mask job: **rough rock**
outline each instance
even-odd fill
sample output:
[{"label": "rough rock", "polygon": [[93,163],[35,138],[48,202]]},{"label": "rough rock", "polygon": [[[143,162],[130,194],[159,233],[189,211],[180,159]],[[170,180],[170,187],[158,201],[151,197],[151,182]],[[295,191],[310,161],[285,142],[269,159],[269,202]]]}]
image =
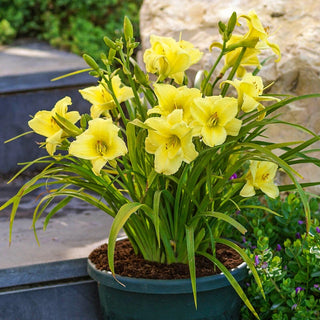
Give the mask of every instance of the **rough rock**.
[{"label": "rough rock", "polygon": [[[270,92],[277,93],[283,93],[293,95],[301,95],[320,92],[320,1],[306,0],[302,2],[298,0],[289,1],[285,0],[232,0],[227,2],[214,0],[144,0],[140,13],[140,29],[143,49],[149,48],[149,35],[154,34],[165,36],[171,36],[178,40],[181,32],[183,40],[188,40],[205,53],[201,63],[193,67],[196,71],[199,67],[207,68],[214,60],[218,51],[214,49],[210,54],[208,48],[213,41],[220,41],[217,24],[220,20],[226,23],[232,12],[236,11],[238,15],[247,13],[251,8],[256,11],[264,26],[270,28],[270,42],[277,43],[280,47],[282,55],[281,61],[276,64],[273,59],[269,60],[260,74],[266,84],[274,82]],[[319,135],[320,129],[320,98],[297,101],[282,109],[281,119],[303,125]],[[303,140],[311,136],[299,131],[294,130],[286,126],[274,126],[267,133],[272,141],[294,141]],[[305,177],[304,181],[320,181],[320,171],[318,167],[304,165],[296,168]],[[314,155],[319,158],[319,154]]]}]

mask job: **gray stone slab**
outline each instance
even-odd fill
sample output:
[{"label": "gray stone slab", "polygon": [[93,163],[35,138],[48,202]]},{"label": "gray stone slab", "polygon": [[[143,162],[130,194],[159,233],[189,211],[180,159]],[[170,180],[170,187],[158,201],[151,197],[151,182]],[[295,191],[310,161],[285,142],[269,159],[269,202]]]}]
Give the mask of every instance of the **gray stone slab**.
[{"label": "gray stone slab", "polygon": [[33,39],[21,39],[8,46],[0,46],[0,60],[1,64],[0,73],[0,77],[16,75],[22,75],[40,72],[47,72],[67,70],[73,69],[75,70],[89,67],[87,65],[81,57],[74,54],[53,48],[45,42],[40,42]]},{"label": "gray stone slab", "polygon": [[96,282],[89,280],[84,281],[64,284],[48,285],[32,288],[23,288],[9,292],[0,292],[0,319],[3,320],[76,320],[102,320],[99,305],[99,300]]},{"label": "gray stone slab", "polygon": [[0,289],[8,292],[14,290],[13,287],[22,286],[26,288],[27,284],[30,288],[32,286],[50,282],[60,282],[64,280],[88,277],[87,268],[87,258],[79,258],[81,259],[76,259],[57,261],[49,263],[35,264],[27,266],[16,267],[4,269],[0,269]]},{"label": "gray stone slab", "polygon": [[0,77],[0,94],[5,95],[12,95],[20,93],[33,92],[40,90],[45,90],[47,91],[55,89],[56,90],[60,88],[76,88],[80,86],[83,87],[94,84],[96,83],[96,79],[91,76],[87,73],[81,73],[56,80],[52,80],[61,76],[75,71],[75,69],[66,69],[61,71],[53,71],[41,72],[19,75],[15,75]]}]

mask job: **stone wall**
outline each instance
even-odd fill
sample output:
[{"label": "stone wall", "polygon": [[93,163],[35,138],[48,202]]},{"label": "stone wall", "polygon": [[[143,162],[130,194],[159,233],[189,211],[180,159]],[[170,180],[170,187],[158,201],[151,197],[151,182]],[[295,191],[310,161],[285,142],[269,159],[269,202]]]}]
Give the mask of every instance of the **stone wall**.
[{"label": "stone wall", "polygon": [[[142,44],[143,49],[149,48],[149,35],[154,34],[173,37],[177,40],[181,32],[183,40],[187,40],[206,53],[199,66],[207,68],[214,60],[215,55],[218,51],[209,52],[208,48],[213,41],[220,41],[217,24],[220,20],[226,22],[234,10],[238,15],[247,13],[251,9],[255,10],[266,28],[269,27],[272,35],[270,41],[276,43],[280,46],[282,57],[281,61],[276,64],[271,58],[259,75],[264,78],[264,83],[275,82],[270,92],[297,95],[313,93],[320,93],[320,1],[308,0],[303,1],[297,0],[232,0],[227,2],[215,0],[144,0],[140,13],[140,24]],[[320,134],[320,99],[309,99],[296,102],[282,109],[281,119],[306,126],[317,134]],[[285,127],[276,125],[268,131],[268,136],[275,142],[302,140],[311,137],[304,133]],[[311,181],[320,181],[320,171],[318,167],[312,166],[301,166],[296,168],[305,177],[304,182]],[[199,68],[198,64],[195,68]],[[315,155],[319,158],[319,154]]]}]

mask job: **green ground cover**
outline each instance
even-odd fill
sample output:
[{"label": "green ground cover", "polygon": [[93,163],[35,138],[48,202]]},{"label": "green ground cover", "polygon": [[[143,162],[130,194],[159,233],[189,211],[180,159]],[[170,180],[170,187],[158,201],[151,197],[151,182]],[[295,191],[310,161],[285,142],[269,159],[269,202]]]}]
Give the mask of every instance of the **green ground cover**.
[{"label": "green ground cover", "polygon": [[[266,197],[248,201],[247,206],[259,206],[263,205],[282,216],[273,214],[266,210],[254,209],[238,211],[234,213],[238,221],[248,229],[247,236],[240,236],[235,238],[247,248],[247,252],[255,262],[256,267],[262,282],[266,298],[262,297],[259,289],[251,275],[247,278],[245,291],[252,304],[259,315],[260,319],[284,320],[295,319],[293,320],[304,319],[313,320],[320,319],[320,222],[319,197],[315,196],[310,198],[309,203],[311,211],[311,226],[309,236],[306,235],[306,228],[304,208],[300,198],[294,194],[290,194],[283,199],[273,199]],[[242,320],[254,319],[255,318],[244,305],[241,316]],[[234,231],[230,229],[226,234],[227,237],[234,237]]]}]

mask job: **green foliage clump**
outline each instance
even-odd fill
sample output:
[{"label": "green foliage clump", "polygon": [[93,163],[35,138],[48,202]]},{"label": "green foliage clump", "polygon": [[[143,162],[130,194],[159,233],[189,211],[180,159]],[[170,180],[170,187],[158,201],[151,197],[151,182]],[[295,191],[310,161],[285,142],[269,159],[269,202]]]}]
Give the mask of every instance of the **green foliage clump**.
[{"label": "green foliage clump", "polygon": [[[312,218],[310,232],[306,234],[306,227],[304,219],[304,207],[299,197],[294,194],[289,194],[284,200],[265,198],[261,200],[272,210],[282,216],[273,215],[266,211],[260,209],[237,212],[238,217],[248,229],[249,237],[238,238],[245,246],[249,255],[255,263],[266,297],[265,301],[251,275],[246,281],[246,294],[259,315],[260,319],[284,320],[295,319],[306,319],[313,320],[320,319],[320,229],[319,222],[320,218],[319,203],[318,198],[311,198],[309,202]],[[247,308],[242,307],[242,320],[255,319]],[[248,201],[250,205],[262,205],[258,199]],[[228,232],[225,236],[232,236]]]},{"label": "green foliage clump", "polygon": [[107,36],[112,39],[118,38],[122,31],[122,22],[125,15],[129,17],[136,31],[135,37],[137,38],[139,34],[139,9],[143,0],[132,1],[118,0],[86,0],[82,1],[68,0],[1,0],[0,23],[0,44],[8,43],[16,37],[35,37],[39,39],[48,41],[53,46],[71,51],[77,54],[82,55],[85,51],[96,57],[104,49],[103,36]]},{"label": "green foliage clump", "polygon": [[2,19],[0,22],[0,44],[2,44],[15,38],[16,34],[16,32],[15,30],[6,19]]}]

